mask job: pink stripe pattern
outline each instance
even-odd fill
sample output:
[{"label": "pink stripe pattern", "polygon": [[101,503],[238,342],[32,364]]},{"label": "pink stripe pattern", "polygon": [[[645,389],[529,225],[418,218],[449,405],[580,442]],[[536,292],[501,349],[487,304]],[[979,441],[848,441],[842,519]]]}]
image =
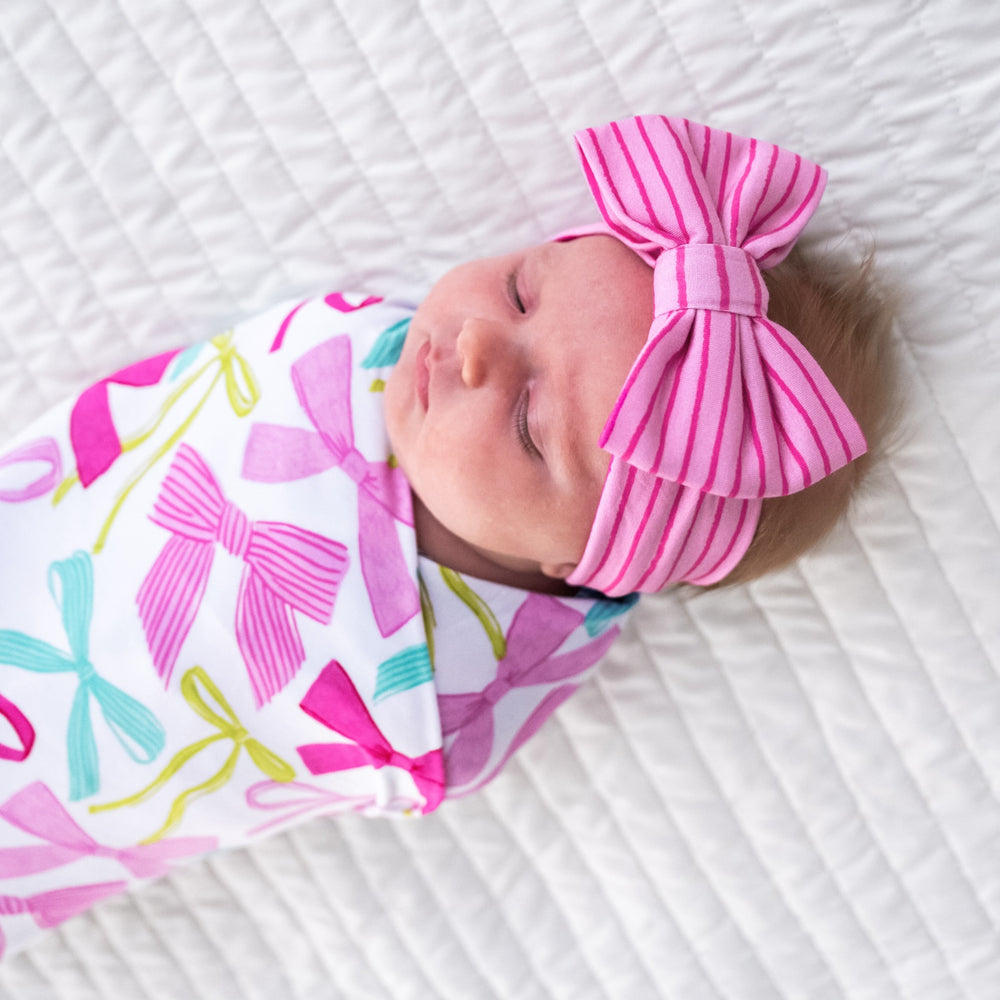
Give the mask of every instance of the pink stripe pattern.
[{"label": "pink stripe pattern", "polygon": [[331,622],[336,595],[348,565],[347,548],[341,543],[284,522],[253,521],[226,499],[208,465],[192,447],[180,445],[150,517],[153,522],[172,533],[140,587],[137,603],[148,646],[158,673],[169,683],[179,652],[195,620],[208,580],[217,544],[245,563],[236,603],[235,635],[247,668],[257,706],[265,704],[293,678],[306,656],[294,617],[296,611],[323,625]]},{"label": "pink stripe pattern", "polygon": [[[599,441],[613,457],[585,554],[569,580],[616,597],[635,590],[654,591],[679,580],[706,586],[725,577],[745,554],[758,523],[762,498],[797,493],[863,454],[867,446],[859,426],[817,362],[789,331],[767,319],[768,294],[761,272],[784,259],[817,207],[826,181],[822,168],[780,147],[676,118],[642,116],[579,132],[576,138],[583,169],[603,219],[603,232],[617,237],[653,267],[654,316],[646,344],[635,361]],[[563,238],[601,231],[588,226]]]}]

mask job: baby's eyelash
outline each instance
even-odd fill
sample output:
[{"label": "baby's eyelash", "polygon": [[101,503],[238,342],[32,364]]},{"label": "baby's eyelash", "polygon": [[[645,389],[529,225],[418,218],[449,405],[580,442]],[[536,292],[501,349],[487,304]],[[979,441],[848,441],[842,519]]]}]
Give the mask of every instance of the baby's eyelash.
[{"label": "baby's eyelash", "polygon": [[531,437],[528,419],[530,400],[530,394],[526,388],[522,395],[515,413],[517,434],[522,448],[530,457],[541,459],[542,455]]},{"label": "baby's eyelash", "polygon": [[507,290],[510,301],[518,312],[525,313],[526,311],[524,303],[519,293],[517,280],[519,271],[515,268],[510,271],[507,280]]}]

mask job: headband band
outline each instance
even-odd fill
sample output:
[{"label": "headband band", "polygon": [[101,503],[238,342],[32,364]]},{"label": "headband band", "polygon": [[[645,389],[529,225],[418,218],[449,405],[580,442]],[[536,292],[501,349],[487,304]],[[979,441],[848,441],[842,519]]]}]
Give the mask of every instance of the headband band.
[{"label": "headband band", "polygon": [[768,295],[760,271],[783,261],[818,205],[826,181],[823,169],[779,147],[675,118],[641,116],[576,133],[578,154],[607,231],[636,252],[654,268],[654,317],[645,346],[632,367],[598,443],[613,455],[585,552],[567,582],[618,596],[635,591],[653,592],[680,580],[707,586],[725,577],[747,552],[759,519],[762,498],[799,492],[863,454],[868,446],[854,418],[815,360],[789,331],[767,319]]}]

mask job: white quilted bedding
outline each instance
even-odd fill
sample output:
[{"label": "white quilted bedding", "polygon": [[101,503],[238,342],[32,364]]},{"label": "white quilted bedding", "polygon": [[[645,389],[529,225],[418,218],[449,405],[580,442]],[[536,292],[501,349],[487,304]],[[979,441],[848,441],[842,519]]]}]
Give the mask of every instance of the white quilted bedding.
[{"label": "white quilted bedding", "polygon": [[811,233],[837,241],[852,229],[875,236],[882,265],[904,288],[899,335],[907,395],[902,434],[872,491],[827,546],[782,575],[730,592],[646,600],[595,681],[573,698],[488,790],[417,822],[317,819],[252,851],[208,858],[135,895],[110,900],[0,965],[2,999],[331,998],[801,1000],[990,1000],[1000,997],[1000,432],[1000,5],[987,0],[19,0],[0,1],[0,437],[104,372],[178,342],[207,336],[281,298],[343,286],[418,298],[440,271],[469,255],[501,251],[593,217],[569,144],[572,129],[643,110],[681,114],[784,143],[828,166],[832,182]]}]

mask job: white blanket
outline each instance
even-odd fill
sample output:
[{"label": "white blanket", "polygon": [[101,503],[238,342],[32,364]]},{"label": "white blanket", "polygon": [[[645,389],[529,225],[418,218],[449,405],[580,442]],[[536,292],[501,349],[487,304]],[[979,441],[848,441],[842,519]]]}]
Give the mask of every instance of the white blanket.
[{"label": "white blanket", "polygon": [[794,568],[746,588],[642,602],[598,673],[486,789],[413,824],[355,818],[317,820],[250,850],[212,857],[134,894],[107,900],[0,967],[0,998],[540,998],[994,1000],[1000,993],[1000,296],[999,67],[1000,7],[985,0],[778,0],[764,4],[731,0],[384,0],[5,0],[0,13],[0,433],[6,438],[47,406],[115,368],[181,342],[202,339],[275,302],[339,287],[390,291],[416,300],[443,269],[471,255],[500,252],[594,218],[569,142],[573,129],[638,111],[680,114],[788,145],[828,167],[831,185],[810,231],[812,243],[876,243],[880,264],[902,290],[898,334],[906,397],[898,441],[846,526]]}]

